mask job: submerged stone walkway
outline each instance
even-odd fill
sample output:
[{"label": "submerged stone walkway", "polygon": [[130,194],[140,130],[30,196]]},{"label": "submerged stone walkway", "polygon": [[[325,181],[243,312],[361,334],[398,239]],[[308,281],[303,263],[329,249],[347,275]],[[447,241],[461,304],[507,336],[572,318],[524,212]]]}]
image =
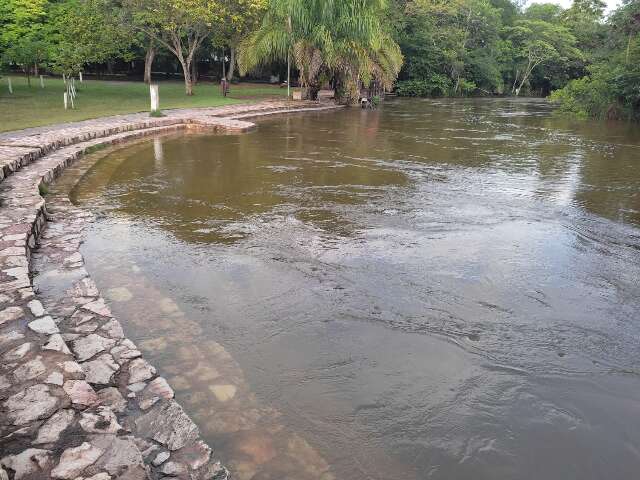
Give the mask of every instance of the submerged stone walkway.
[{"label": "submerged stone walkway", "polygon": [[[142,356],[136,346],[128,339],[84,267],[84,261],[79,251],[83,226],[91,214],[75,208],[70,202],[50,213],[39,192],[78,157],[103,144],[113,144],[146,135],[187,128],[245,131],[253,127],[252,123],[239,119],[268,114],[336,108],[309,103],[291,103],[279,101],[217,108],[169,111],[165,117],[151,118],[146,114],[124,115],[52,127],[43,127],[0,135],[0,480],[49,478],[74,480],[151,479],[168,477],[188,479],[227,479],[230,473],[215,460],[210,447],[202,441],[197,427],[175,400],[172,388]],[[65,277],[70,288],[59,296],[56,303],[46,311],[31,283],[30,257],[40,238],[47,238],[47,254],[60,266],[56,274]],[[64,216],[65,222],[46,224],[53,216]]]}]

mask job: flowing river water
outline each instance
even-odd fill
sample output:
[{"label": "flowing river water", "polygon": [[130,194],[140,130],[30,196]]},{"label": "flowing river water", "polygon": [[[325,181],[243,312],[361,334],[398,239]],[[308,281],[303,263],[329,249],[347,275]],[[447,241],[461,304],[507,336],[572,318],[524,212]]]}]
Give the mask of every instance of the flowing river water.
[{"label": "flowing river water", "polygon": [[356,109],[259,119],[256,132],[236,135],[181,134],[155,137],[88,156],[53,187],[98,216],[88,230],[82,251],[89,271],[132,338],[177,390],[177,398],[200,426],[204,436],[238,479],[346,480],[481,479],[632,479],[640,473],[640,128],[622,123],[572,122],[554,116],[547,102],[536,100],[397,100],[374,112]]}]

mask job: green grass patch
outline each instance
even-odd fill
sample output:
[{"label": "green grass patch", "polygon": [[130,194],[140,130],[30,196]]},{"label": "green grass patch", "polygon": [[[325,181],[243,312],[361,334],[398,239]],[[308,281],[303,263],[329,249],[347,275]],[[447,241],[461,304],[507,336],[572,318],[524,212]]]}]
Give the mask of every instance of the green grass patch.
[{"label": "green grass patch", "polygon": [[84,150],[84,153],[88,155],[104,149],[107,147],[107,143],[101,143],[103,144],[98,144],[88,147]]},{"label": "green grass patch", "polygon": [[42,197],[46,196],[49,192],[48,186],[45,183],[41,182],[38,186],[39,193]]},{"label": "green grass patch", "polygon": [[[64,110],[63,95],[65,88],[61,79],[45,77],[45,89],[40,88],[39,79],[32,79],[30,88],[24,77],[12,76],[13,95],[9,93],[6,77],[0,78],[0,131],[8,131],[38,126],[89,119],[104,116],[137,112],[150,112],[149,86],[142,82],[86,80],[82,83],[76,80],[77,96],[74,102],[76,108]],[[217,83],[203,82],[194,87],[194,96],[185,96],[183,83],[178,81],[160,81],[159,85],[160,105],[163,110],[175,108],[208,107],[259,101],[268,98],[286,96],[286,90],[275,86],[260,84],[231,84],[229,97],[223,97],[220,92],[220,87]]]},{"label": "green grass patch", "polygon": [[150,113],[150,117],[152,117],[157,118],[166,116],[161,110],[157,110],[155,111],[151,111]]}]

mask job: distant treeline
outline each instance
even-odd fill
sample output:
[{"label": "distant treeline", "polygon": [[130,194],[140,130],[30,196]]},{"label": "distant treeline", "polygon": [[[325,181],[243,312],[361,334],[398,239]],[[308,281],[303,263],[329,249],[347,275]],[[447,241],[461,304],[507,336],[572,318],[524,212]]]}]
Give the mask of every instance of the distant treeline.
[{"label": "distant treeline", "polygon": [[605,17],[605,3],[601,0],[575,0],[569,9],[550,3],[533,3],[524,10],[509,0],[396,0],[395,34],[404,56],[404,65],[397,84],[397,94],[408,96],[526,95],[547,96],[558,102],[562,110],[584,116],[615,118],[638,118],[640,110],[640,1],[625,0],[620,7]]}]

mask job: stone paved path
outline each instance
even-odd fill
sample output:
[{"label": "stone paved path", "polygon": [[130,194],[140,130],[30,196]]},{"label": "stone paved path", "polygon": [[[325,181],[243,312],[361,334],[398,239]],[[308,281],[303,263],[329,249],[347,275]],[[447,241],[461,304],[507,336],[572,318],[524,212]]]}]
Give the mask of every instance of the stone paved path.
[{"label": "stone paved path", "polygon": [[[198,429],[175,400],[172,388],[143,357],[134,344],[124,336],[122,328],[86,271],[79,251],[82,228],[89,215],[66,202],[49,213],[38,189],[50,182],[78,157],[99,145],[177,129],[198,128],[246,131],[254,125],[242,119],[267,114],[334,108],[298,102],[294,104],[280,101],[217,108],[170,111],[166,117],[152,118],[145,114],[124,115],[51,127],[43,127],[0,135],[0,480],[50,478],[75,480],[142,479],[146,478],[227,479],[230,473],[214,459],[210,447],[201,440]],[[31,284],[30,257],[40,238],[47,239],[46,255],[59,265],[56,274],[66,278],[69,289],[46,311]],[[65,222],[46,223],[53,217],[64,217]]]}]

